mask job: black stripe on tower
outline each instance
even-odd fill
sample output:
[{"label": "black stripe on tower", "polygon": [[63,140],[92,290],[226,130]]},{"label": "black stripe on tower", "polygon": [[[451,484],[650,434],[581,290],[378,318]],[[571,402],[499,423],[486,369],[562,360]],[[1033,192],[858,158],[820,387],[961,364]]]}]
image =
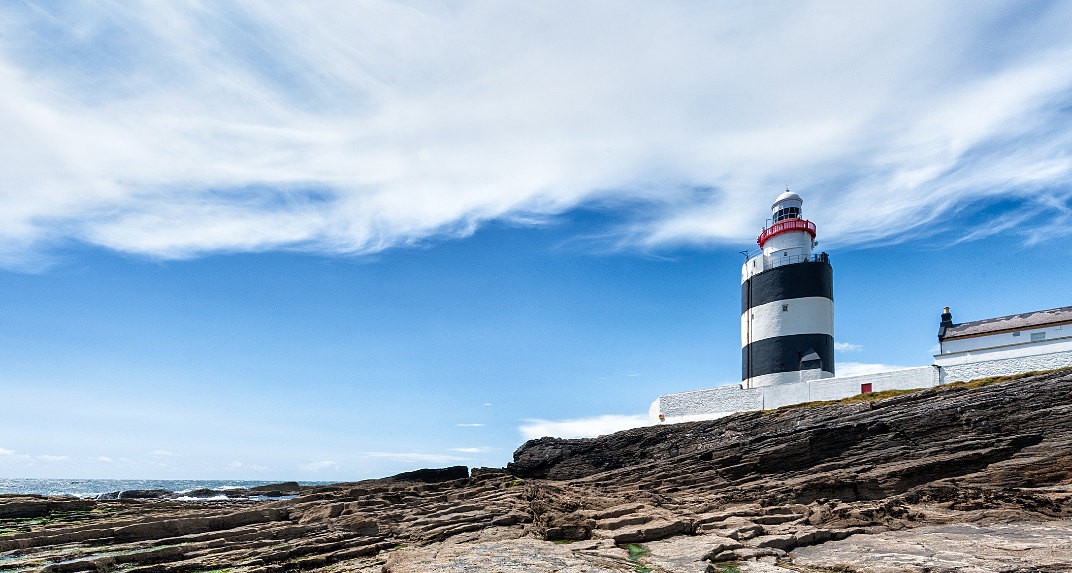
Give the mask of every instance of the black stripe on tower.
[{"label": "black stripe on tower", "polygon": [[[806,333],[773,337],[751,342],[742,348],[742,380],[774,373],[791,372],[816,367],[815,360],[805,359],[813,352],[819,356],[819,366],[824,371],[834,373],[833,337],[827,333]],[[833,301],[833,283],[832,268],[827,258],[823,255],[819,260],[779,266],[752,276],[742,284],[742,314],[751,312],[753,308],[769,303],[808,297],[823,297]]]},{"label": "black stripe on tower", "polygon": [[742,314],[751,308],[775,301],[807,297],[823,297],[833,300],[832,275],[832,267],[828,261],[816,261],[782,265],[752,276],[742,284]]},{"label": "black stripe on tower", "polygon": [[[790,372],[819,367],[824,371],[834,373],[834,346],[833,336],[826,334],[798,334],[769,338],[753,342],[742,349],[742,380],[774,373]],[[812,361],[802,364],[812,351],[817,354],[821,362],[817,364]]]}]

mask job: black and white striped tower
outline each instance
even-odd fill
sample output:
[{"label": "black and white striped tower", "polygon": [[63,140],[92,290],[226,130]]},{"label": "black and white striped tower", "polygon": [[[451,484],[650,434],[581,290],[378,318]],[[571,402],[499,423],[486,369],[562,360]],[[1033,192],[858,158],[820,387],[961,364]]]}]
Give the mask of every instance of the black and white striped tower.
[{"label": "black and white striped tower", "polygon": [[788,190],[778,196],[772,207],[771,224],[763,229],[757,240],[762,252],[746,261],[742,270],[742,387],[750,388],[793,383],[834,376],[832,269],[826,253],[812,255],[816,234],[815,224],[802,218],[802,198]]}]

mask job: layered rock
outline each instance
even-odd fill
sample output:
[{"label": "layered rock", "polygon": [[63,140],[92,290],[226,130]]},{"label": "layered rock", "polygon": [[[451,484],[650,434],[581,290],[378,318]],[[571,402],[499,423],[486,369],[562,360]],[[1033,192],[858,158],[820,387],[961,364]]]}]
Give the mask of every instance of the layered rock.
[{"label": "layered rock", "polygon": [[[966,385],[936,388],[869,403],[816,405],[742,414],[715,421],[642,428],[589,440],[536,439],[520,447],[507,470],[452,468],[414,472],[385,479],[313,488],[273,487],[296,498],[269,502],[225,500],[184,503],[165,499],[62,500],[34,497],[0,497],[0,570],[79,571],[298,571],[322,569],[394,573],[449,571],[650,571],[654,572],[755,571],[881,571],[1072,570],[1072,552],[1045,550],[1067,547],[1072,511],[1072,373],[1056,372],[976,388]],[[988,551],[972,551],[971,546],[986,539]]]}]

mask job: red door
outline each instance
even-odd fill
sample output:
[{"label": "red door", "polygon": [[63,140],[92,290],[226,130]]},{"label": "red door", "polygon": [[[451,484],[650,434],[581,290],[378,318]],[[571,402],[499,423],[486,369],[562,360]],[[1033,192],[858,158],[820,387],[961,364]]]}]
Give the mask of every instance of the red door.
[{"label": "red door", "polygon": [[865,383],[861,384],[861,394],[865,394],[872,393],[872,383]]}]

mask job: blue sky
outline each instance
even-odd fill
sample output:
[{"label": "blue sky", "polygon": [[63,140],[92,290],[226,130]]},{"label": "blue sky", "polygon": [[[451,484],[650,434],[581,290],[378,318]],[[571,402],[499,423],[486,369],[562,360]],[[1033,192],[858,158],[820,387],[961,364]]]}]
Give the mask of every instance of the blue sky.
[{"label": "blue sky", "polygon": [[637,424],[659,394],[736,382],[739,377],[739,250],[752,249],[773,198],[787,186],[800,194],[834,265],[838,372],[928,364],[942,305],[964,320],[1067,305],[1072,267],[1063,247],[1072,236],[1072,2],[674,3],[271,3],[8,2],[0,10],[0,270],[0,476],[341,480],[451,464],[502,466],[525,437],[600,433]]}]

